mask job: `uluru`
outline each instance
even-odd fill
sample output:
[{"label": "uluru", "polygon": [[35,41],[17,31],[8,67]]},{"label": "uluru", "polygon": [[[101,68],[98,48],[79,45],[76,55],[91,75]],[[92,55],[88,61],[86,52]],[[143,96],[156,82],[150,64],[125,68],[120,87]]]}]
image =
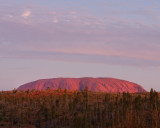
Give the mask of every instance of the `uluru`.
[{"label": "uluru", "polygon": [[45,90],[49,87],[50,89],[54,89],[55,90],[59,88],[63,89],[72,90],[84,90],[87,86],[89,91],[100,92],[106,92],[110,93],[119,92],[127,92],[131,93],[142,92],[146,92],[144,88],[143,90],[143,87],[135,83],[129,82],[129,81],[112,78],[97,78],[85,77],[83,78],[58,78],[46,79],[42,79],[28,83],[25,84],[18,87],[18,90]]}]

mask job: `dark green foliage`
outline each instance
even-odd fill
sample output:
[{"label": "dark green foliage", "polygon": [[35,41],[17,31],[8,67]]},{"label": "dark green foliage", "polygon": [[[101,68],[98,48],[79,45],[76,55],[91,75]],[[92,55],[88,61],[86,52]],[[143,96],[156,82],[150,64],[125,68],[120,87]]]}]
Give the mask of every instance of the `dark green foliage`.
[{"label": "dark green foliage", "polygon": [[17,90],[15,89],[14,88],[13,93],[17,93]]},{"label": "dark green foliage", "polygon": [[0,123],[3,119],[2,115],[1,114],[0,117]]},{"label": "dark green foliage", "polygon": [[28,94],[30,93],[30,92],[29,88],[28,90],[25,91],[27,95]]},{"label": "dark green foliage", "polygon": [[44,128],[129,128],[160,128],[159,118],[160,108],[159,102],[160,104],[158,93],[152,89],[151,89],[150,93],[132,94],[123,92],[122,94],[120,93],[115,94],[95,92],[90,92],[87,87],[82,91],[74,91],[64,90],[60,89],[56,90],[47,89],[46,91],[34,91],[36,90],[28,91],[18,91],[14,90],[11,92],[0,92],[0,127],[4,128],[9,127],[17,127]]},{"label": "dark green foliage", "polygon": [[47,90],[50,90],[50,87],[47,87]]},{"label": "dark green foliage", "polygon": [[58,109],[59,105],[59,99],[56,99],[56,106]]},{"label": "dark green foliage", "polygon": [[[151,88],[150,93],[150,98],[149,96],[151,108],[154,109],[155,109],[156,106],[154,105],[158,104],[159,104],[158,100],[159,102],[158,97],[159,99],[158,94],[156,91]],[[155,103],[156,103],[157,104],[155,104]]]}]

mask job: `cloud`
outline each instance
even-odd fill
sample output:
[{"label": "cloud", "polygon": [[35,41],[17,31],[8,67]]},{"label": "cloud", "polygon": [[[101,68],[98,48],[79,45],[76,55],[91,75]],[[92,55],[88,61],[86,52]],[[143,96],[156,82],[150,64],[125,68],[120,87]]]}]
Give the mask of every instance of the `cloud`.
[{"label": "cloud", "polygon": [[24,50],[19,50],[21,51],[13,52],[12,55],[7,55],[7,54],[1,58],[19,58],[36,59],[51,60],[66,61],[77,62],[94,63],[106,64],[115,65],[126,66],[143,67],[160,67],[160,61],[153,60],[141,59],[137,59],[129,57],[119,56],[109,56],[93,54],[68,53],[66,52],[50,52],[44,51]]},{"label": "cloud", "polygon": [[78,13],[74,11],[71,11],[70,14],[75,15]]},{"label": "cloud", "polygon": [[58,20],[55,16],[52,21],[54,22],[52,23],[58,23]]},{"label": "cloud", "polygon": [[56,11],[52,11],[54,12],[50,12],[50,14],[55,15],[57,14]]},{"label": "cloud", "polygon": [[[79,25],[70,23],[66,24],[64,23],[60,23],[56,25],[45,24],[42,26],[37,24],[33,25],[19,23],[9,22],[2,22],[1,20],[0,25],[1,26],[0,33],[1,33],[0,38],[0,55],[5,57],[5,56],[9,57],[13,55],[17,57],[21,56],[22,57],[32,57],[32,55],[36,58],[42,57],[42,59],[48,58],[51,59],[51,58],[55,59],[56,57],[60,60],[65,60],[65,55],[68,54],[69,58],[67,61],[71,60],[74,61],[82,61],[86,62],[87,58],[83,60],[83,56],[88,56],[88,60],[91,60],[98,63],[113,63],[115,64],[116,57],[121,59],[117,59],[121,62],[116,61],[118,65],[119,64],[124,64],[133,65],[137,66],[139,61],[139,65],[143,64],[152,66],[159,65],[160,48],[159,39],[159,28],[149,28],[145,26],[140,26],[140,28],[136,28],[129,26],[125,26],[120,23],[115,25],[120,26],[122,28],[117,27],[111,23],[110,27],[104,26],[106,28],[100,28],[89,26],[83,27],[83,25]],[[58,54],[64,56],[64,57],[56,56]],[[129,62],[127,61],[132,61],[132,64]],[[9,42],[9,44],[5,42]],[[44,53],[44,55],[41,54]]]},{"label": "cloud", "polygon": [[13,18],[14,16],[10,14],[6,15],[10,18]]},{"label": "cloud", "polygon": [[25,18],[30,16],[31,15],[31,11],[28,10],[24,12],[24,14],[23,12],[21,16]]},{"label": "cloud", "polygon": [[[4,45],[0,45],[0,56],[8,56],[9,57],[13,55],[19,57],[22,52],[21,50],[25,51],[21,57],[32,57],[32,53],[34,57],[45,59],[45,58],[65,60],[65,53],[69,59],[65,61],[82,61],[86,62],[87,59],[92,62],[101,63],[119,64],[138,65],[146,65],[155,66],[159,65],[160,48],[159,39],[160,41],[160,26],[156,23],[160,22],[160,19],[155,20],[159,13],[154,13],[159,11],[157,9],[155,12],[151,9],[146,8],[141,11],[140,8],[134,10],[131,8],[127,13],[125,9],[121,9],[123,5],[120,7],[114,6],[114,1],[111,7],[107,8],[102,6],[101,5],[102,9],[97,9],[97,12],[95,12],[89,8],[90,13],[86,10],[80,8],[62,9],[52,9],[40,7],[33,7],[31,12],[28,8],[20,17],[18,13],[22,12],[23,8],[19,8],[15,11],[13,7],[10,11],[9,9],[0,8],[0,12],[4,12],[7,14],[1,14],[0,21],[0,27],[1,25],[0,34],[0,43],[10,42],[9,46]],[[30,19],[24,19],[32,14],[31,13],[37,14]],[[103,13],[100,13],[100,10],[103,10]],[[154,17],[150,17],[152,13]],[[54,22],[57,25],[53,25]],[[6,16],[4,19],[4,15]],[[37,55],[40,54],[41,56]]]}]

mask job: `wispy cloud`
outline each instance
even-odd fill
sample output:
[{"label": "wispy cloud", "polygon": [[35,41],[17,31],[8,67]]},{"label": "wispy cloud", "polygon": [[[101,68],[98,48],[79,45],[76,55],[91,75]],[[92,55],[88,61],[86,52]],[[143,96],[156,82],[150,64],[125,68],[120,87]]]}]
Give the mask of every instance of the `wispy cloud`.
[{"label": "wispy cloud", "polygon": [[70,14],[75,15],[78,13],[74,11],[71,11]]},{"label": "wispy cloud", "polygon": [[53,23],[58,23],[58,21],[57,17],[54,17],[53,19]]},{"label": "wispy cloud", "polygon": [[29,10],[25,11],[24,14],[23,12],[21,16],[25,18],[30,16],[31,15],[31,11]]},{"label": "wispy cloud", "polygon": [[[154,28],[146,28],[136,29],[131,27],[119,28],[114,28],[102,29],[92,28],[92,26],[85,28],[81,26],[70,25],[68,26],[64,24],[58,24],[55,26],[36,26],[17,23],[7,22],[0,22],[0,26],[5,26],[0,29],[1,34],[1,41],[0,53],[1,57],[10,57],[31,58],[35,58],[48,59],[70,61],[87,62],[102,63],[118,65],[145,66],[160,66],[160,58],[159,60],[160,53],[159,48],[160,50],[159,39],[159,34],[154,32],[158,29]],[[15,27],[17,31],[15,32]],[[5,44],[8,42],[10,44]]]},{"label": "wispy cloud", "polygon": [[[112,63],[108,61],[110,60],[114,62],[117,57],[120,58],[118,63],[131,65],[130,60],[134,66],[134,60],[138,66],[138,61],[142,66],[143,62],[149,63],[145,65],[159,65],[160,47],[159,41],[160,39],[159,35],[160,35],[159,25],[160,19],[157,18],[159,10],[152,8],[147,9],[146,7],[142,9],[138,8],[139,9],[128,9],[128,12],[124,9],[121,8],[125,5],[127,8],[131,7],[125,3],[120,5],[118,8],[113,3],[106,8],[100,4],[96,12],[91,9],[88,11],[82,8],[60,9],[54,9],[37,7],[33,5],[32,8],[27,8],[20,16],[19,13],[23,11],[23,8],[20,8],[13,13],[12,14],[13,9],[10,11],[4,8],[0,9],[2,13],[0,19],[0,26],[2,26],[0,30],[0,43],[3,43],[3,45],[0,45],[0,55],[3,56],[13,56],[11,55],[19,56],[21,49],[25,51],[24,57],[28,56],[32,57],[31,53],[34,54],[34,58],[39,57],[38,53],[44,53],[44,56],[41,58],[54,58],[60,59],[65,58],[65,54],[69,54],[70,60],[82,61],[83,59],[80,57],[88,56],[84,62],[88,59],[93,61],[94,55],[95,57],[94,62],[101,63],[103,62],[108,63]],[[11,42],[9,46],[4,45],[4,44],[4,42]],[[64,57],[55,56],[54,54],[64,55]],[[36,14],[29,18],[26,18],[32,15],[31,13]],[[104,14],[99,11],[103,9]]]}]

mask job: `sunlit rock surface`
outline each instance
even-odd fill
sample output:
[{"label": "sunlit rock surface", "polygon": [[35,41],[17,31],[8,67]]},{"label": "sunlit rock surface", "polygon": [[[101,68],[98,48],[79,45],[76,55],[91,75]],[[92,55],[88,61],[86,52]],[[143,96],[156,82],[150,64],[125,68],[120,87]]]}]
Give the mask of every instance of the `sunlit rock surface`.
[{"label": "sunlit rock surface", "polygon": [[27,83],[19,87],[18,90],[34,90],[32,89],[39,90],[45,90],[49,87],[50,89],[54,89],[55,90],[59,88],[63,89],[72,90],[83,90],[87,85],[89,91],[100,92],[111,92],[109,93],[118,92],[127,92],[131,93],[140,92],[145,92],[145,90],[139,85],[128,81],[112,78],[96,78],[86,77],[84,78],[62,78],[44,79],[38,80],[33,82]]}]

